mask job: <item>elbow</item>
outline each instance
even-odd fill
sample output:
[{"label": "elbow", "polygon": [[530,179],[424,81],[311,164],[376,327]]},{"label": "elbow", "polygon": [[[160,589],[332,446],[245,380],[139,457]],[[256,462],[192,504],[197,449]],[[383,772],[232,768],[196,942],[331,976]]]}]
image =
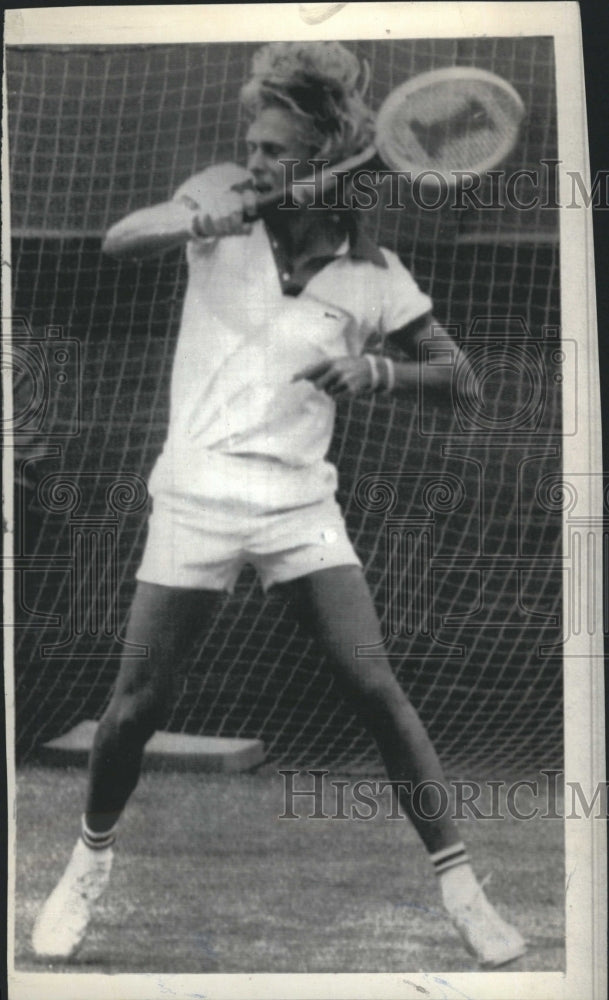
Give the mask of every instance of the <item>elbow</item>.
[{"label": "elbow", "polygon": [[114,257],[119,258],[127,255],[129,247],[121,236],[120,227],[120,223],[109,229],[102,242],[102,253]]},{"label": "elbow", "polygon": [[145,244],[142,238],[141,212],[129,215],[116,222],[107,232],[102,243],[102,252],[115,258],[134,257],[140,256]]}]

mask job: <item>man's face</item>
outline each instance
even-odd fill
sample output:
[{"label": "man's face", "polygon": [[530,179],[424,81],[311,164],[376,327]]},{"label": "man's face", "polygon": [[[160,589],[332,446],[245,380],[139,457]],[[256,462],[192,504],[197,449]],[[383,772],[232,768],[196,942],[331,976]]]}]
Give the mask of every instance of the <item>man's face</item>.
[{"label": "man's face", "polygon": [[308,158],[314,155],[314,147],[303,137],[302,128],[288,111],[278,107],[270,107],[263,110],[251,124],[246,135],[247,151],[247,167],[253,176],[256,189],[260,194],[284,193],[286,171],[280,160],[299,160],[299,165],[294,168],[294,176],[305,177],[313,170],[307,163]]}]

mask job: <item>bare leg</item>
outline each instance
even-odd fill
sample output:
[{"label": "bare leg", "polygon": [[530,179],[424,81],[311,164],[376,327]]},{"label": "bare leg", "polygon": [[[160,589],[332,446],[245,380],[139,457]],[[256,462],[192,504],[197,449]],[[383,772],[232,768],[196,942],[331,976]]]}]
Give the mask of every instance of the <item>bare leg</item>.
[{"label": "bare leg", "polygon": [[81,945],[95,911],[95,907],[109,880],[113,859],[113,828],[138,780],[145,743],[166,718],[171,708],[174,671],[199,629],[216,609],[219,594],[178,589],[139,583],[133,603],[127,636],[130,641],[148,647],[148,653],[145,657],[124,656],[112,699],[99,725],[91,755],[88,794],[84,827],[62,876],[37,916],[32,933],[32,948],[39,957],[70,959]]},{"label": "bare leg", "polygon": [[132,605],[127,635],[128,642],[142,644],[148,647],[148,656],[141,658],[124,655],[112,699],[99,724],[90,758],[89,785],[86,806],[86,824],[91,831],[98,832],[110,829],[118,818],[138,781],[145,744],[155,731],[163,725],[172,708],[175,671],[197,634],[216,612],[221,595],[215,592],[172,588],[139,582]]},{"label": "bare leg", "polygon": [[362,658],[355,655],[355,646],[380,644],[382,640],[378,617],[362,571],[358,566],[342,566],[316,572],[283,586],[282,591],[303,625],[317,641],[330,662],[338,686],[377,743],[391,781],[409,781],[413,788],[423,784],[428,790],[423,793],[418,809],[413,809],[412,798],[404,789],[400,789],[400,801],[428,850],[431,854],[460,842],[460,836],[451,818],[447,814],[433,820],[425,819],[422,814],[434,815],[438,810],[437,793],[426,783],[435,782],[445,786],[445,780],[440,762],[428,735],[417,713],[395,677],[385,654]]}]

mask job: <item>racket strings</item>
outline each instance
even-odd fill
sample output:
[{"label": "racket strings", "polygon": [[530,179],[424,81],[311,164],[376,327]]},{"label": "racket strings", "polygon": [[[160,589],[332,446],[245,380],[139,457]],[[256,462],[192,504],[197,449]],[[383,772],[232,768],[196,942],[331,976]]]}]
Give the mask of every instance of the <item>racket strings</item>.
[{"label": "racket strings", "polygon": [[377,130],[377,145],[384,158],[393,169],[450,171],[484,169],[487,164],[500,158],[516,139],[520,123],[521,113],[510,92],[486,82],[474,80],[453,80],[439,82],[405,94],[393,103],[379,119]]}]

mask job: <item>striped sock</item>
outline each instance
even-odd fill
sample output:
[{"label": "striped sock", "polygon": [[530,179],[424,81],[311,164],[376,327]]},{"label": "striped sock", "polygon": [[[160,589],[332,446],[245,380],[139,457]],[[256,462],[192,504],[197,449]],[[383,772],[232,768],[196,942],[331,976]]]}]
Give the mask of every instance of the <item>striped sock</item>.
[{"label": "striped sock", "polygon": [[435,872],[438,876],[452,868],[464,864],[469,864],[469,859],[464,842],[459,842],[434,853],[430,854],[430,859],[434,867]]},{"label": "striped sock", "polygon": [[452,915],[459,912],[463,907],[468,905],[479,893],[480,887],[470,864],[464,843],[460,842],[431,855],[431,859],[438,877],[443,903],[448,912]]},{"label": "striped sock", "polygon": [[117,823],[107,831],[98,832],[90,830],[86,823],[84,814],[81,818],[81,837],[86,846],[94,850],[101,850],[112,846],[116,838],[116,833]]}]

